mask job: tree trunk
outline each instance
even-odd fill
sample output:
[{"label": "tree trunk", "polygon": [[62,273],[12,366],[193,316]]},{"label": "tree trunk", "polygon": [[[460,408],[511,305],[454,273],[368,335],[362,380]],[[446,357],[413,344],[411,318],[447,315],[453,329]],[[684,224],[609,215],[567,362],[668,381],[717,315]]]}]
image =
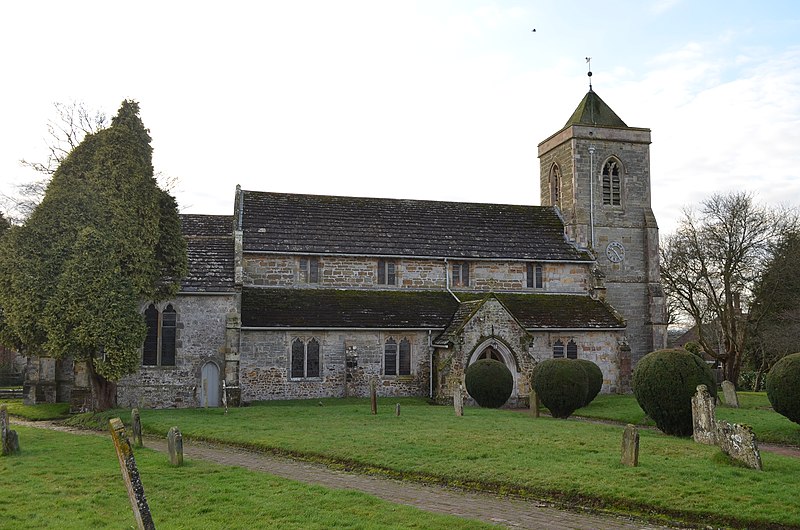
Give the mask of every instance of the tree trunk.
[{"label": "tree trunk", "polygon": [[117,406],[116,393],[117,383],[106,379],[94,371],[93,363],[91,358],[87,364],[90,372],[90,380],[92,396],[92,410],[96,412],[108,410]]}]

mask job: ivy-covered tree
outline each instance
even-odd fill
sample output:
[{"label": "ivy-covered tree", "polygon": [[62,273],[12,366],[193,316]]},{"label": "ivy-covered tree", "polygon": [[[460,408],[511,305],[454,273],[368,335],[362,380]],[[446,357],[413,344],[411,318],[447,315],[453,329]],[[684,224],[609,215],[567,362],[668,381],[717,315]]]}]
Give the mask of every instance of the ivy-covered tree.
[{"label": "ivy-covered tree", "polygon": [[44,198],[24,224],[11,230],[4,239],[0,260],[0,306],[4,308],[6,324],[26,353],[57,357],[72,356],[76,359],[88,361],[94,408],[101,410],[115,405],[116,381],[137,369],[145,324],[137,309],[142,301],[163,299],[174,294],[186,270],[186,251],[174,198],[157,186],[153,173],[149,131],[142,125],[137,102],[124,101],[109,128],[87,135],[60,164],[47,188]]}]

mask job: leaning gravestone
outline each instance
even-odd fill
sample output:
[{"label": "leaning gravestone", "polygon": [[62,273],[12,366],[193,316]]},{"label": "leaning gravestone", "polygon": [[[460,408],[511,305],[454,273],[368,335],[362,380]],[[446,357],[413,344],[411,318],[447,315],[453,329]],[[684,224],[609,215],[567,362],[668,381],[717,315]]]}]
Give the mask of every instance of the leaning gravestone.
[{"label": "leaning gravestone", "polygon": [[135,460],[130,442],[125,432],[124,423],[118,418],[112,418],[109,422],[111,433],[129,498],[139,530],[156,530],[145,495],[144,490]]},{"label": "leaning gravestone", "polygon": [[6,405],[0,405],[0,455],[4,456],[19,453],[19,442],[17,432],[10,429]]},{"label": "leaning gravestone", "polygon": [[462,385],[459,384],[454,390],[454,394],[453,398],[455,414],[456,416],[461,417],[463,416],[463,390]]},{"label": "leaning gravestone", "polygon": [[736,392],[735,385],[731,382],[726,380],[721,383],[726,404],[731,407],[735,408],[739,408],[738,396]]},{"label": "leaning gravestone", "polygon": [[627,424],[623,432],[621,456],[621,464],[625,466],[635,467],[638,466],[639,444],[639,437],[638,428],[632,424]]},{"label": "leaning gravestone", "polygon": [[717,441],[720,448],[724,453],[737,460],[744,463],[749,467],[758,470],[763,470],[762,463],[756,439],[751,427],[746,425],[734,424],[721,420],[717,422]]},{"label": "leaning gravestone", "polygon": [[131,412],[132,427],[134,442],[135,447],[143,447],[142,434],[142,427],[141,423],[140,414],[138,408],[134,408]]},{"label": "leaning gravestone", "polygon": [[174,466],[181,466],[183,462],[183,451],[182,436],[177,426],[173,426],[169,431],[167,436],[169,457],[170,457],[170,463]]},{"label": "leaning gravestone", "polygon": [[693,438],[695,442],[710,445],[717,445],[717,428],[715,416],[715,401],[708,391],[706,385],[698,385],[696,394],[692,398],[691,404],[692,408],[693,430]]}]

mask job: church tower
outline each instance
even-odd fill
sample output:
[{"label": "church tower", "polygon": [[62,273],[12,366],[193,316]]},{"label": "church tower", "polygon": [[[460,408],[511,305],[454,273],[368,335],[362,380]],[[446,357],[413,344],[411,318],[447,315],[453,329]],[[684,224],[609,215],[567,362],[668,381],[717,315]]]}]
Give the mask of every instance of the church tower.
[{"label": "church tower", "polygon": [[591,250],[596,257],[598,268],[605,277],[606,299],[625,319],[627,324],[626,335],[633,367],[643,355],[666,346],[666,316],[664,295],[660,280],[658,246],[658,228],[651,206],[650,166],[649,147],[651,137],[649,129],[629,127],[617,115],[592,89],[590,84],[590,89],[562,129],[539,144],[541,205],[558,207],[564,220],[567,237],[579,247]]}]

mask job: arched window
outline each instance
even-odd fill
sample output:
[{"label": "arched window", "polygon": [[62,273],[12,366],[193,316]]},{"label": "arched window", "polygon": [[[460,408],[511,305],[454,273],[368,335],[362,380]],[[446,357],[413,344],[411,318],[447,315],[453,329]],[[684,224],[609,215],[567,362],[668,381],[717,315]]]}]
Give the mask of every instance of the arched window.
[{"label": "arched window", "polygon": [[163,312],[159,312],[154,303],[150,304],[144,313],[146,328],[146,334],[142,352],[142,365],[147,366],[176,366],[176,357],[177,313],[171,304],[167,305]]},{"label": "arched window", "polygon": [[621,205],[621,182],[620,178],[621,166],[620,162],[616,158],[611,158],[604,164],[602,172],[602,183],[603,205],[617,206]]},{"label": "arched window", "polygon": [[560,199],[561,201],[561,179],[560,168],[555,164],[551,167],[550,177],[551,199],[551,205],[561,206]]},{"label": "arched window", "polygon": [[290,375],[292,379],[313,378],[320,377],[320,344],[315,338],[305,341],[299,338],[295,338],[292,342],[291,351],[291,368]]},{"label": "arched window", "polygon": [[553,358],[563,358],[564,356],[564,345],[562,341],[558,340],[554,343],[553,348]]},{"label": "arched window", "polygon": [[576,343],[572,340],[570,340],[567,345],[566,350],[566,357],[569,359],[577,359],[577,347]]},{"label": "arched window", "polygon": [[391,337],[386,340],[384,347],[384,375],[390,376],[405,375],[411,375],[411,346],[409,341],[405,338],[401,340],[398,348],[398,342]]}]

